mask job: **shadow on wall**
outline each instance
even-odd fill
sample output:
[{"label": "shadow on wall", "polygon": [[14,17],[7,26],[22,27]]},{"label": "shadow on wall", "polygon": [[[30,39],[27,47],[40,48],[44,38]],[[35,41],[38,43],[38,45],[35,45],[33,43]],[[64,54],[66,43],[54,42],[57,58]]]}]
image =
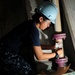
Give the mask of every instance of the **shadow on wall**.
[{"label": "shadow on wall", "polygon": [[[54,40],[52,40],[52,36],[55,33],[54,25],[52,23],[49,28],[47,28],[46,30],[42,31],[43,33],[40,33],[41,34],[41,38],[40,41],[41,41],[41,44],[44,44],[44,45],[54,45]],[[43,34],[44,33],[44,34]]]},{"label": "shadow on wall", "polygon": [[0,38],[6,34],[13,28],[23,21],[27,19],[26,11],[25,4],[25,0],[10,0],[12,1],[8,0],[0,0],[0,8],[1,6],[0,11]]}]

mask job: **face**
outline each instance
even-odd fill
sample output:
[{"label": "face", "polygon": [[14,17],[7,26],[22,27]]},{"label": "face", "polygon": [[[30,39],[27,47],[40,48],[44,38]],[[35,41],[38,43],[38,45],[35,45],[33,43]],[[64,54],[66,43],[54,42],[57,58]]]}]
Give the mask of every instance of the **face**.
[{"label": "face", "polygon": [[40,24],[39,28],[42,30],[44,30],[49,27],[51,23],[50,20],[45,20],[44,22],[43,17],[39,17],[41,18],[38,20],[40,20]]}]

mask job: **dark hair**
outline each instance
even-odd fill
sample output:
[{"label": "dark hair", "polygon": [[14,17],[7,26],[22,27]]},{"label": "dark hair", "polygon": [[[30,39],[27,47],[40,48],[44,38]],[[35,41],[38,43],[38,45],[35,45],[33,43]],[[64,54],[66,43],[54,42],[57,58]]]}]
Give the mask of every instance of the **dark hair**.
[{"label": "dark hair", "polygon": [[40,23],[39,18],[42,17],[43,17],[44,22],[46,20],[50,20],[45,16],[40,12],[41,11],[35,10],[35,13],[32,17],[32,18],[36,23]]}]

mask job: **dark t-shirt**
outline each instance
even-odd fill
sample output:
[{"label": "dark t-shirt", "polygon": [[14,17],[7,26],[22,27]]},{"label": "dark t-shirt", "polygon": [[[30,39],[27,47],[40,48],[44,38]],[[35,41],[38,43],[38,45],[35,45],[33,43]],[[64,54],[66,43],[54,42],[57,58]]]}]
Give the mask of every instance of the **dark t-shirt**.
[{"label": "dark t-shirt", "polygon": [[32,67],[35,67],[34,62],[34,56],[33,52],[34,54],[33,47],[34,46],[40,46],[39,33],[38,29],[36,28],[35,23],[31,20],[27,20],[29,21],[25,21],[13,29],[12,28],[11,32],[8,33],[8,34],[1,38],[1,42],[5,45],[4,46],[10,50],[11,50],[12,53],[21,55],[24,59],[30,63]]},{"label": "dark t-shirt", "polygon": [[12,31],[10,32],[0,40],[6,45],[4,46],[8,47],[10,49],[17,51],[18,51],[22,48],[26,46],[27,47],[28,45],[28,47],[33,45],[34,46],[39,46],[40,45],[39,36],[39,32],[35,25],[35,23],[31,20],[27,20],[29,21],[25,21],[16,27],[17,28],[12,29]]}]

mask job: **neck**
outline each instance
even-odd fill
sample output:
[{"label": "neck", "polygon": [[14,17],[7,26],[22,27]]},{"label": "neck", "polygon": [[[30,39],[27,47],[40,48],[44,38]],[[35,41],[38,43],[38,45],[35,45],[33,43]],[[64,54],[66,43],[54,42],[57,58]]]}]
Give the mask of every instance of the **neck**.
[{"label": "neck", "polygon": [[38,23],[36,24],[35,24],[38,29],[40,26],[40,24]]}]

